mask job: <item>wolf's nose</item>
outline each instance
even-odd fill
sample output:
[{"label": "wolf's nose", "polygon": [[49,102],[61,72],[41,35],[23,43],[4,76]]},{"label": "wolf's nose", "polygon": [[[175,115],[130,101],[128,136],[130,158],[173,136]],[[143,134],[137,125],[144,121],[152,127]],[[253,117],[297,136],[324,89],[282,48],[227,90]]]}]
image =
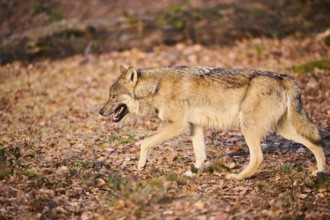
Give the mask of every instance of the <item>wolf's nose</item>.
[{"label": "wolf's nose", "polygon": [[104,109],[101,109],[99,112],[99,114],[104,115]]}]

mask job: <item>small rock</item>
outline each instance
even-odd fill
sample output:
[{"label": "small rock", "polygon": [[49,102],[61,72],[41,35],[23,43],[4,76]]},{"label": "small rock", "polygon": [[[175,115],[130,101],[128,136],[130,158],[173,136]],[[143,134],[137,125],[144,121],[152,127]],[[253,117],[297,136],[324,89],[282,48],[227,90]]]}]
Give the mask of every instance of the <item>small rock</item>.
[{"label": "small rock", "polygon": [[189,177],[193,177],[195,174],[190,170],[188,171],[187,171],[182,175]]}]

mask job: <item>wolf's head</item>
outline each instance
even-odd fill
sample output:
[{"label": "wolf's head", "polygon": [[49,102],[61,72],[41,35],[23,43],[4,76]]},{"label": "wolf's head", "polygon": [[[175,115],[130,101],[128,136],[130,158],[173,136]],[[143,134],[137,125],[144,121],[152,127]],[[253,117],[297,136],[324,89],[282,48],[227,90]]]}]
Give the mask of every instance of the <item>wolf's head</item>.
[{"label": "wolf's head", "polygon": [[104,106],[99,112],[101,115],[106,116],[111,115],[112,121],[115,122],[119,122],[126,114],[135,109],[137,104],[135,98],[134,89],[137,83],[138,78],[138,74],[136,70],[132,66],[127,69],[121,66],[121,74],[117,80],[110,88],[109,94],[109,98],[107,102]]}]

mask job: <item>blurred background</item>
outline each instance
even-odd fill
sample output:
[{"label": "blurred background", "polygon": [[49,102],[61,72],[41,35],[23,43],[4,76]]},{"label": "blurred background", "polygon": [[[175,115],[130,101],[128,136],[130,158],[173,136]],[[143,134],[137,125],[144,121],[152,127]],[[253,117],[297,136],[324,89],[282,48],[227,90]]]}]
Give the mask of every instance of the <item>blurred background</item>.
[{"label": "blurred background", "polygon": [[[139,48],[147,51],[158,45],[173,45],[181,42],[215,46],[230,46],[237,40],[257,37],[282,38],[290,35],[300,38],[307,35],[312,35],[323,33],[329,28],[330,20],[330,0],[278,0],[274,1],[258,0],[212,0],[208,1],[196,0],[162,0],[158,1],[146,0],[141,1],[125,0],[62,1],[58,0],[28,0],[24,1],[14,0],[1,0],[0,6],[0,63],[6,63],[16,59],[27,60],[32,60],[44,57],[57,58],[79,53],[93,53],[108,52],[116,50],[120,51],[132,48]],[[330,41],[329,35],[325,35],[324,41],[329,45]]]}]

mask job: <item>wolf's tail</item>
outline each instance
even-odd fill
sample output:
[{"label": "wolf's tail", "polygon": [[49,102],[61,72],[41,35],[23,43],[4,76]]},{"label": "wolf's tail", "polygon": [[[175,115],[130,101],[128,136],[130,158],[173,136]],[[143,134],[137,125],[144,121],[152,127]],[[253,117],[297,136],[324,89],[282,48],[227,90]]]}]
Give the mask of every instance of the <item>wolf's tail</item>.
[{"label": "wolf's tail", "polygon": [[315,144],[320,145],[321,143],[321,138],[317,127],[311,121],[303,108],[301,100],[301,92],[297,84],[293,79],[289,78],[288,78],[284,80],[284,86],[286,87],[286,91],[288,91],[289,100],[288,105],[288,117],[292,125],[296,130],[298,134],[309,140],[311,142]]}]

